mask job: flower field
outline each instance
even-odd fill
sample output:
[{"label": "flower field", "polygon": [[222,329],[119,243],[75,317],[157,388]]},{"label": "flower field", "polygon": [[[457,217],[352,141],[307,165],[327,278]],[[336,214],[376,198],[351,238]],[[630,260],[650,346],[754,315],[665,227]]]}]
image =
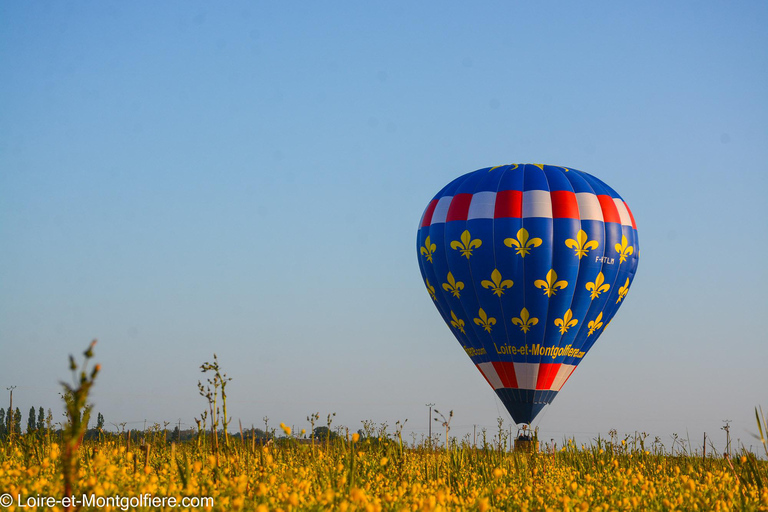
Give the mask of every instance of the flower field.
[{"label": "flower field", "polygon": [[[67,423],[55,431],[49,416],[46,427],[22,434],[11,431],[0,438],[0,511],[42,510],[217,510],[282,511],[305,510],[373,511],[512,510],[768,510],[768,462],[743,449],[734,457],[695,456],[684,448],[669,454],[657,441],[647,450],[643,435],[619,441],[614,430],[609,441],[598,438],[589,446],[566,442],[564,446],[546,445],[541,450],[509,450],[500,418],[498,435],[488,442],[484,431],[480,447],[452,439],[448,446],[436,446],[432,440],[404,444],[401,434],[404,424],[397,421],[395,434],[388,433],[386,422],[377,429],[371,421],[362,421],[364,429],[355,434],[341,428],[330,431],[333,415],[328,415],[326,427],[314,428],[319,412],[306,417],[313,427],[308,439],[303,430],[298,438],[289,426],[281,424],[282,438],[269,431],[257,441],[256,431],[229,435],[225,389],[230,379],[215,362],[202,364],[201,370],[214,376],[197,387],[209,405],[197,421],[197,434],[183,441],[179,429],[173,443],[165,429],[113,433],[87,428],[92,408],[87,399],[101,366],[89,367],[95,340],[84,353],[85,360],[81,366],[70,356],[73,385],[63,384]],[[756,409],[759,436],[768,457],[768,425],[763,414]],[[448,438],[450,417],[441,416]]]},{"label": "flower field", "polygon": [[[568,510],[768,510],[768,465],[747,452],[732,459],[674,456],[600,442],[600,446],[578,447],[569,442],[564,448],[536,453],[509,452],[490,445],[480,449],[459,445],[448,449],[426,446],[406,447],[395,437],[360,439],[358,435],[304,444],[291,437],[277,439],[275,443],[264,447],[232,437],[226,442],[222,437],[217,456],[209,434],[194,441],[172,444],[152,435],[129,446],[127,437],[107,434],[103,440],[84,442],[79,449],[79,462],[71,494],[80,499],[81,510],[172,510],[172,506],[152,506],[152,502],[121,508],[119,500],[110,507],[98,507],[91,496],[103,497],[174,497],[179,504],[184,496],[213,498],[212,502],[177,508],[208,510]],[[34,497],[63,497],[61,447],[54,437],[29,435],[0,445],[0,492],[12,495],[14,502],[6,510],[66,510],[63,505],[35,507]]]}]

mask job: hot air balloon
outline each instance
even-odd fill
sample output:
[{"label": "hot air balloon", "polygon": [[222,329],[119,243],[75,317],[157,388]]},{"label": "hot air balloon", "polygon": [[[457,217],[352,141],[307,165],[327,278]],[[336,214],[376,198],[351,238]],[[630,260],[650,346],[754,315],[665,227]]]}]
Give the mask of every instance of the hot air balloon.
[{"label": "hot air balloon", "polygon": [[442,318],[517,424],[530,424],[546,404],[550,404],[624,302],[637,268],[639,252],[636,224],[629,206],[611,187],[589,174],[570,168],[536,164],[514,164],[481,169],[461,176],[447,185],[429,202],[420,221],[417,240],[418,259],[423,281]]}]

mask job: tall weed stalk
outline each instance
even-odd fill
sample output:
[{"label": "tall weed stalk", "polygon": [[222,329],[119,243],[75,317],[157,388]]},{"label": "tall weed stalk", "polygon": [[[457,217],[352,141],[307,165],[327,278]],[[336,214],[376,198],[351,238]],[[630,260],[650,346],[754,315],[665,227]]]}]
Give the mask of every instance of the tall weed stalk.
[{"label": "tall weed stalk", "polygon": [[[86,432],[92,408],[88,401],[89,394],[100,368],[98,363],[89,372],[88,363],[94,354],[93,349],[97,340],[93,340],[87,350],[83,354],[85,359],[79,368],[72,354],[69,358],[73,381],[72,385],[62,381],[61,384],[64,389],[63,397],[68,421],[64,428],[62,437],[63,445],[61,457],[64,486],[64,496],[72,496],[74,483],[77,475],[79,459],[79,450]],[[72,510],[72,504],[68,502],[65,506],[66,511]]]}]

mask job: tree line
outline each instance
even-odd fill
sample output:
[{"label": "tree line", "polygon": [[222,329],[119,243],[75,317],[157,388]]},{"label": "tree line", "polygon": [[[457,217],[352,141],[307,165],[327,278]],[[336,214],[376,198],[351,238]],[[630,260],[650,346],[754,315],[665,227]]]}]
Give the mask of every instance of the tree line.
[{"label": "tree line", "polygon": [[[19,407],[14,410],[9,407],[8,410],[0,407],[0,439],[7,439],[11,434],[18,435],[26,433],[27,434],[49,430],[53,430],[54,426],[53,418],[53,414],[50,408],[46,412],[42,406],[37,409],[33,406],[31,407],[27,416],[26,429],[22,430],[23,417]],[[104,416],[100,413],[98,413],[96,429],[101,430],[104,426]]]}]

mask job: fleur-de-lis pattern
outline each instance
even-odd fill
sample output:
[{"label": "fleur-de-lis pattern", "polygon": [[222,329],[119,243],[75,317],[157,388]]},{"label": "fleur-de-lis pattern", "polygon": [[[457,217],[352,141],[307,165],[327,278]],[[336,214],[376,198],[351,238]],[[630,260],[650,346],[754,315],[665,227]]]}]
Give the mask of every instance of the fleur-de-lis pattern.
[{"label": "fleur-de-lis pattern", "polygon": [[437,301],[436,291],[434,286],[430,284],[429,279],[426,279],[425,281],[428,292],[433,300],[433,301]]},{"label": "fleur-de-lis pattern", "polygon": [[501,274],[498,269],[494,269],[491,275],[491,280],[482,280],[480,285],[484,288],[488,288],[492,289],[493,293],[498,296],[503,295],[505,289],[511,288],[514,284],[512,280],[506,279],[502,279]]},{"label": "fleur-de-lis pattern", "polygon": [[450,313],[452,318],[451,323],[451,325],[462,333],[462,334],[466,334],[465,331],[464,326],[465,328],[465,323],[461,318],[460,320],[452,310]]},{"label": "fleur-de-lis pattern", "polygon": [[603,314],[601,311],[594,320],[588,323],[588,330],[589,328],[588,336],[590,336],[598,329],[602,328],[603,324],[602,319]]},{"label": "fleur-de-lis pattern", "polygon": [[512,323],[520,327],[520,329],[523,333],[527,333],[530,329],[532,327],[538,324],[538,318],[531,317],[529,312],[524,306],[520,312],[520,316],[512,318]]},{"label": "fleur-de-lis pattern", "polygon": [[627,278],[623,286],[620,287],[618,293],[618,297],[616,301],[617,304],[621,302],[626,296],[628,292],[629,286],[629,278]]},{"label": "fleur-de-lis pattern", "polygon": [[508,238],[504,239],[504,244],[510,248],[514,247],[516,254],[520,255],[523,258],[530,253],[531,249],[542,245],[542,238],[530,238],[529,232],[524,228],[522,228],[517,231],[516,238]]},{"label": "fleur-de-lis pattern", "polygon": [[557,280],[557,273],[552,269],[546,274],[546,280],[539,279],[534,282],[534,286],[543,290],[547,297],[553,296],[559,290],[565,289],[568,285],[567,281],[563,280]]},{"label": "fleur-de-lis pattern", "polygon": [[448,283],[443,283],[442,286],[444,290],[450,292],[455,298],[460,298],[460,291],[464,289],[464,283],[460,281],[456,281],[452,273],[448,271],[447,278]]},{"label": "fleur-de-lis pattern", "polygon": [[621,243],[615,244],[615,250],[619,253],[620,257],[620,263],[623,263],[627,258],[627,257],[632,255],[634,251],[634,246],[628,245],[628,241],[626,236],[622,235]]},{"label": "fleur-de-lis pattern", "polygon": [[591,292],[591,300],[594,300],[599,297],[600,294],[609,290],[611,285],[607,284],[604,284],[605,278],[602,272],[599,272],[594,282],[588,282],[585,286],[586,289]]},{"label": "fleur-de-lis pattern", "polygon": [[[625,201],[599,180],[575,169],[545,165],[520,164],[489,167],[456,179],[431,200],[421,219],[416,250],[422,277],[432,301],[473,362],[477,364],[517,422],[530,422],[543,403],[549,402],[602,333],[625,300],[637,270],[639,247],[635,220]],[[538,365],[544,363],[551,364],[543,374]],[[525,392],[507,393],[506,388],[516,388]]]},{"label": "fleur-de-lis pattern", "polygon": [[484,330],[490,333],[492,329],[492,326],[496,324],[496,319],[493,317],[488,317],[485,311],[481,307],[478,313],[479,317],[473,318],[476,325],[482,326]]},{"label": "fleur-de-lis pattern", "polygon": [[573,314],[571,309],[568,309],[564,314],[563,318],[558,318],[554,320],[554,324],[559,328],[560,334],[565,334],[570,328],[575,326],[578,324],[578,320],[573,318]]},{"label": "fleur-de-lis pattern", "polygon": [[464,256],[468,259],[470,258],[474,249],[481,247],[482,243],[481,239],[472,239],[469,231],[465,230],[461,235],[459,240],[455,240],[451,242],[450,247],[455,250],[459,250],[463,256]]},{"label": "fleur-de-lis pattern", "polygon": [[426,258],[428,262],[432,263],[432,256],[435,251],[437,247],[436,244],[432,243],[429,236],[427,236],[424,245],[420,247],[420,253]]},{"label": "fleur-de-lis pattern", "polygon": [[575,254],[580,259],[587,254],[590,250],[596,249],[600,246],[596,240],[588,240],[588,234],[583,230],[579,230],[575,239],[570,238],[565,240],[565,245],[570,248],[575,250]]}]

